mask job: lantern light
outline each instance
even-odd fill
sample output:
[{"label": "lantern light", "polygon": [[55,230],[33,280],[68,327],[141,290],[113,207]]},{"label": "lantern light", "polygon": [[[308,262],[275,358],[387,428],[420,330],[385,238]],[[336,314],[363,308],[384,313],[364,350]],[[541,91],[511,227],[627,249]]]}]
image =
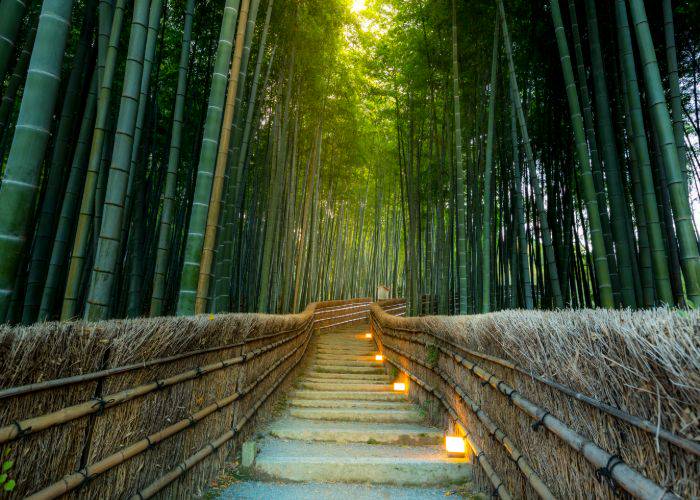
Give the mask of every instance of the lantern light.
[{"label": "lantern light", "polygon": [[366,333],[365,336],[365,338],[369,339],[372,338],[372,334],[370,333]]},{"label": "lantern light", "polygon": [[402,382],[395,382],[393,385],[393,390],[397,392],[404,392],[406,389],[406,384]]},{"label": "lantern light", "polygon": [[449,436],[449,435],[445,437],[446,449],[448,456],[453,457],[464,457],[466,452],[466,448],[465,441],[462,437],[456,436]]},{"label": "lantern light", "polygon": [[383,355],[381,354],[376,354],[375,356],[375,360],[378,361],[383,361]]}]

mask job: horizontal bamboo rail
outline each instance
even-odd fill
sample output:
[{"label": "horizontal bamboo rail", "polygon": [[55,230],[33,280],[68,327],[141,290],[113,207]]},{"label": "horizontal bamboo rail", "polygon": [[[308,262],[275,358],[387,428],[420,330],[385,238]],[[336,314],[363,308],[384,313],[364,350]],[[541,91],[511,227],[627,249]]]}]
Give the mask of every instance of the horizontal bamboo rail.
[{"label": "horizontal bamboo rail", "polygon": [[[536,491],[540,498],[551,500],[556,498],[529,463],[523,454],[503,430],[499,428],[487,414],[469,397],[445,373],[436,366],[432,366],[409,353],[395,347],[382,343],[383,347],[395,352],[400,356],[410,360],[437,374],[445,384],[455,391],[465,404],[485,426],[488,433],[498,441],[519,469],[532,488]],[[379,324],[377,325],[382,337],[385,334],[383,328]]]},{"label": "horizontal bamboo rail", "polygon": [[160,358],[145,361],[84,374],[61,378],[0,390],[0,400],[35,392],[58,388],[76,384],[89,382],[133,371],[170,363],[198,355],[212,353],[244,346],[258,341],[276,337],[288,333],[293,333],[306,328],[313,319],[310,319],[298,327],[261,336],[248,338],[242,341],[183,353],[176,355]]},{"label": "horizontal bamboo rail", "polygon": [[[594,443],[572,429],[545,409],[531,401],[495,375],[482,368],[478,365],[441,346],[437,346],[442,353],[452,357],[455,361],[463,366],[467,371],[504,396],[516,407],[522,412],[537,422],[538,426],[546,429],[579,454],[599,470],[604,471],[612,480],[626,491],[637,498],[654,499],[674,499],[678,497],[673,493],[655,483],[626,464],[618,457],[607,452]],[[426,345],[426,343],[408,336],[398,335],[394,332],[388,332],[381,330],[386,335],[407,341]],[[382,324],[374,307],[372,313],[374,323],[382,330]],[[430,334],[420,330],[403,330],[415,333]]]},{"label": "horizontal bamboo rail", "polygon": [[[648,420],[644,419],[602,402],[592,397],[574,390],[564,385],[526,369],[511,361],[500,358],[466,348],[442,336],[434,335],[435,338],[448,344],[452,347],[461,351],[469,356],[476,357],[522,374],[592,407],[654,436],[669,442],[695,455],[700,457],[700,443],[696,442],[673,433]],[[392,330],[410,333],[424,333],[426,332],[401,327],[397,327]]]},{"label": "horizontal bamboo rail", "polygon": [[97,413],[158,390],[187,381],[195,379],[207,374],[241,363],[270,351],[300,336],[302,331],[288,338],[238,356],[203,366],[199,366],[172,376],[134,387],[103,397],[94,399],[39,416],[13,422],[12,424],[0,428],[0,444],[62,424],[90,414]]},{"label": "horizontal bamboo rail", "polygon": [[[294,321],[298,325],[266,334],[245,338],[237,342],[179,353],[170,356],[142,361],[112,368],[8,388],[0,390],[0,399],[15,404],[12,398],[99,380],[183,361],[193,356],[215,353],[248,346],[257,348],[243,354],[192,368],[161,379],[133,386],[112,394],[91,399],[40,415],[6,423],[0,430],[0,444],[5,443],[96,414],[162,389],[175,386],[236,365],[243,365],[267,353],[274,352],[270,366],[260,366],[266,370],[245,386],[201,408],[192,408],[188,417],[181,418],[161,429],[125,446],[105,457],[97,457],[97,461],[85,465],[79,470],[68,474],[50,484],[35,492],[31,498],[53,498],[69,493],[130,460],[180,434],[215,413],[223,410],[253,391],[262,383],[268,380],[275,383],[261,398],[251,402],[252,406],[229,434],[204,446],[201,450],[144,490],[142,494],[147,498],[203,460],[226,442],[237,435],[258,410],[274,393],[303,358],[314,331],[368,319],[368,299],[357,299],[350,301],[333,301],[309,304],[302,313],[286,316],[285,321]],[[264,330],[267,324],[274,325],[277,320],[261,317],[251,319]],[[213,328],[204,322],[196,321],[193,325],[197,332]],[[303,341],[287,351],[284,346],[301,337]],[[225,321],[226,316],[218,316],[216,321]],[[108,329],[114,326],[108,322],[103,326]],[[277,341],[282,334],[287,336]]]},{"label": "horizontal bamboo rail", "polygon": [[[145,488],[141,490],[135,495],[130,498],[133,500],[144,500],[153,497],[164,488],[214,452],[224,444],[236,436],[247,422],[251,419],[262,405],[286,379],[294,368],[292,365],[279,379],[237,424],[233,429],[226,432],[214,440],[208,443],[197,452],[175,467]],[[304,346],[304,351],[300,359],[303,358],[308,346],[308,341],[310,337],[307,337]]]},{"label": "horizontal bamboo rail", "polygon": [[[299,345],[272,365],[254,381],[242,390],[229,395],[201,409],[187,418],[181,420],[167,427],[156,433],[150,435],[97,462],[65,476],[60,480],[29,496],[27,500],[40,500],[56,498],[67,493],[103,473],[159,444],[168,438],[196,424],[211,414],[232,404],[250,392],[256,387],[284,362],[296,353],[303,346]],[[308,334],[303,345],[308,343]]]},{"label": "horizontal bamboo rail", "polygon": [[[466,438],[476,457],[479,464],[493,486],[492,496],[497,496],[503,500],[510,500],[512,497],[505,487],[502,480],[498,475],[488,459],[485,453],[467,433]],[[433,395],[443,406],[448,412],[453,420],[457,422],[466,430],[469,427],[463,422],[454,409],[437,389],[429,385],[419,378],[409,370],[403,366],[389,358],[384,358],[398,370],[404,373],[409,379],[413,381],[425,391]],[[373,326],[378,327],[379,324],[373,323]],[[381,342],[381,333],[379,341]]]}]

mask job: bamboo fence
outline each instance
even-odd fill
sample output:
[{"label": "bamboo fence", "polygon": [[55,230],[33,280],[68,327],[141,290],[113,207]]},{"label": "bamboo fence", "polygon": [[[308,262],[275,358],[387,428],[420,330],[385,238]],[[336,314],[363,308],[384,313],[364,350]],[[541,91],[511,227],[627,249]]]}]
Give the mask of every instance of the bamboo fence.
[{"label": "bamboo fence", "polygon": [[700,494],[700,427],[696,410],[700,407],[700,313],[659,310],[639,312],[623,311],[512,311],[465,317],[397,318],[404,310],[399,299],[372,304],[370,315],[375,340],[389,363],[417,384],[409,384],[409,394],[426,406],[439,402],[444,408],[442,425],[459,422],[466,431],[477,462],[482,466],[476,475],[478,486],[503,498],[503,490],[514,497],[611,498],[620,494],[641,498],[697,498]]},{"label": "bamboo fence", "polygon": [[0,450],[9,450],[9,458],[15,462],[10,475],[18,484],[9,497],[54,498],[67,494],[75,498],[150,497],[158,493],[166,497],[190,497],[203,492],[258,422],[269,416],[271,408],[288,387],[314,332],[340,324],[367,319],[370,299],[311,303],[302,313],[291,315],[244,314],[146,319],[92,323],[75,322],[46,323],[28,327],[0,327],[0,357],[3,361],[3,375],[0,384]]}]

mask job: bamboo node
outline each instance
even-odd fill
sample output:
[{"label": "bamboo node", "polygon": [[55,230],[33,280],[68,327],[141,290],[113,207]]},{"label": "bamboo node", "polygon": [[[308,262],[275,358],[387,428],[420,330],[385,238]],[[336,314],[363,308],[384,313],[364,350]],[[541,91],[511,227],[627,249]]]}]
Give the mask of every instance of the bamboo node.
[{"label": "bamboo node", "polygon": [[101,397],[96,397],[98,398],[93,398],[95,401],[91,407],[93,408],[97,408],[96,414],[97,416],[101,416],[104,412],[105,409],[107,405],[112,403],[115,401],[113,400],[106,400]]},{"label": "bamboo node", "polygon": [[497,498],[499,496],[498,492],[500,488],[501,487],[503,486],[503,482],[501,481],[493,490],[491,494],[492,499],[493,498]]},{"label": "bamboo node", "polygon": [[22,428],[21,424],[18,420],[13,420],[12,423],[16,428],[17,430],[17,434],[16,438],[20,438],[26,435],[31,433],[32,428],[30,426],[26,428]]},{"label": "bamboo node", "polygon": [[535,422],[532,426],[532,430],[536,432],[544,425],[544,420],[546,416],[551,415],[549,411],[545,411],[539,419],[539,420]]},{"label": "bamboo node", "polygon": [[600,484],[605,484],[614,492],[615,496],[620,496],[621,491],[617,482],[612,475],[614,468],[619,465],[625,463],[618,454],[613,454],[608,460],[605,466],[597,469],[595,475]]}]

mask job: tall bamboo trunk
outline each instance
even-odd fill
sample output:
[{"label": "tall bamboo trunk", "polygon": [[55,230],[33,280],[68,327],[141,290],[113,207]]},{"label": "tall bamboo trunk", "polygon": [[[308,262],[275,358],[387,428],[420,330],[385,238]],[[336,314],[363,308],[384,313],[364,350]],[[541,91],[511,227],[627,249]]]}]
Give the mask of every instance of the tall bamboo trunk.
[{"label": "tall bamboo trunk", "polygon": [[0,203],[3,208],[0,212],[0,253],[3,257],[0,261],[0,322],[4,320],[9,307],[27,238],[28,229],[33,219],[35,202],[41,173],[41,166],[49,138],[54,109],[58,95],[61,68],[70,24],[72,0],[45,0],[43,5],[14,136],[0,190]]},{"label": "tall bamboo trunk", "polygon": [[87,264],[90,251],[91,230],[95,213],[95,201],[99,174],[106,143],[107,143],[109,111],[117,60],[117,56],[123,23],[126,0],[117,0],[113,12],[111,29],[109,35],[109,44],[106,52],[102,80],[99,89],[95,125],[84,184],[78,219],[76,227],[60,318],[62,320],[68,320],[76,317],[79,313],[79,299],[83,281],[84,269]]},{"label": "tall bamboo trunk", "polygon": [[644,5],[642,0],[630,0],[631,14],[635,29],[639,53],[642,64],[649,110],[658,135],[666,178],[680,250],[681,265],[688,299],[696,306],[700,303],[700,255],[698,251],[697,235],[693,226],[689,200],[687,194],[686,184],[679,160],[671,117],[668,110],[658,65]]},{"label": "tall bamboo trunk", "polygon": [[195,0],[186,0],[183,33],[178,71],[178,79],[174,109],[171,136],[161,219],[159,224],[156,257],[150,309],[150,316],[160,316],[163,311],[168,269],[171,253],[170,249],[172,242],[178,167],[180,159],[184,121],[184,113],[187,89],[187,75],[190,58],[190,47],[195,4]]},{"label": "tall bamboo trunk", "polygon": [[596,191],[591,169],[588,149],[580,107],[569,50],[558,0],[550,0],[553,21],[566,89],[576,146],[576,155],[584,197],[588,214],[590,235],[592,245],[596,279],[601,306],[611,308],[615,306],[600,218]]},{"label": "tall bamboo trunk", "polygon": [[214,64],[203,137],[197,173],[197,177],[186,243],[177,308],[177,315],[190,315],[195,313],[195,301],[206,225],[216,160],[226,92],[228,70],[231,57],[236,21],[240,0],[226,0],[221,26],[216,56]]},{"label": "tall bamboo trunk", "polygon": [[499,45],[499,24],[496,20],[493,42],[489,101],[486,152],[484,178],[484,190],[482,224],[482,261],[481,265],[482,279],[482,296],[481,313],[489,313],[491,309],[491,246],[492,240],[491,221],[491,214],[493,199],[491,187],[492,181],[493,157],[495,126],[495,109]]},{"label": "tall bamboo trunk", "polygon": [[111,315],[114,299],[113,295],[114,281],[118,263],[122,256],[120,251],[125,201],[131,163],[131,159],[138,109],[138,104],[143,70],[144,54],[146,45],[150,0],[135,0],[132,19],[128,53],[111,162],[109,171],[101,226],[97,244],[85,311],[85,319],[92,321],[107,319]]}]

